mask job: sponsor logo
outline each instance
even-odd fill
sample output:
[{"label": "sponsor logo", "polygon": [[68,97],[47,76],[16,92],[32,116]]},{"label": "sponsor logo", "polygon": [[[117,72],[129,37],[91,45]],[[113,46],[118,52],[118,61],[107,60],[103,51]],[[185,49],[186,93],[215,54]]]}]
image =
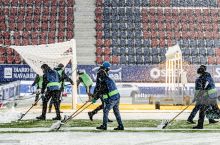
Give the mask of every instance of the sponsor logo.
[{"label": "sponsor logo", "polygon": [[4,78],[8,79],[11,78],[12,78],[12,68],[4,68]]}]

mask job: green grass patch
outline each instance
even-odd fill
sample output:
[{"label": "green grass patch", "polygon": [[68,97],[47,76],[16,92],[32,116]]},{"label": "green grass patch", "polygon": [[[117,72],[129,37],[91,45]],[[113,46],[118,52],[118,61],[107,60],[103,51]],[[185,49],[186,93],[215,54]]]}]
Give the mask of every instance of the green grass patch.
[{"label": "green grass patch", "polygon": [[[9,123],[2,123],[0,124],[0,128],[43,128],[49,128],[52,124],[56,122],[57,121],[49,120],[44,121],[32,120],[24,120],[20,121],[17,121]],[[159,120],[125,120],[123,121],[125,128],[139,128],[144,127],[155,128],[163,121]],[[84,119],[74,119],[65,124],[63,127],[96,127],[102,124],[102,120],[96,120],[92,121]],[[173,121],[169,126],[168,124],[167,129],[193,129],[191,128],[195,125],[189,124],[183,120]],[[208,122],[205,122],[204,127],[206,129],[220,129],[220,123],[214,124],[208,124]],[[108,126],[111,127],[117,127],[117,123],[115,120],[113,123],[109,123]]]}]

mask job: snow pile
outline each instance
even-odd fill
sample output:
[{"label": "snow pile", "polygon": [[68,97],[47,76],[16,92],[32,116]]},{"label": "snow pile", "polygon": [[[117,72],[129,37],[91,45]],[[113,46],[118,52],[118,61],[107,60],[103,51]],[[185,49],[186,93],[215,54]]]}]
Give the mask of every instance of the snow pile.
[{"label": "snow pile", "polygon": [[0,123],[9,123],[13,121],[16,121],[21,117],[22,113],[18,112],[13,108],[5,112],[0,112]]}]

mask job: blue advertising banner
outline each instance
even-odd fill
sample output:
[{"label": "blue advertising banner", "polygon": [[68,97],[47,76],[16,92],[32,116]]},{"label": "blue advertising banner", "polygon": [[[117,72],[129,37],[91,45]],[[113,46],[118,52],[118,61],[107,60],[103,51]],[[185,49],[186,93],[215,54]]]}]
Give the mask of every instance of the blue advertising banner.
[{"label": "blue advertising banner", "polygon": [[[126,82],[147,83],[164,83],[166,74],[165,66],[159,65],[134,66],[116,65],[117,66],[112,66],[112,67],[109,73],[110,77],[114,79],[117,82]],[[36,75],[34,71],[27,65],[0,65],[0,83],[10,82],[20,80],[30,80],[30,81],[34,80],[34,79]],[[198,67],[199,66],[193,65],[187,65],[183,66],[183,68],[184,72],[185,70],[187,74],[187,79],[188,83],[194,83],[195,80],[197,76],[196,71]],[[95,82],[96,79],[96,74],[99,68],[99,66],[93,65],[78,65],[78,70],[87,72]],[[207,70],[213,77],[216,83],[220,82],[220,65],[215,65],[217,66],[207,66]],[[69,65],[65,68],[65,72],[70,76],[71,74],[71,66]]]}]

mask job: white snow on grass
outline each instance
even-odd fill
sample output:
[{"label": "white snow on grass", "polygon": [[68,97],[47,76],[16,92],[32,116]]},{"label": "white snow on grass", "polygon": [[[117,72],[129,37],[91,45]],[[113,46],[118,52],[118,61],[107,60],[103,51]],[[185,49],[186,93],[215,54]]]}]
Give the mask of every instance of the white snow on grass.
[{"label": "white snow on grass", "polygon": [[219,133],[139,133],[117,132],[102,132],[98,133],[86,132],[54,132],[50,133],[32,133],[12,134],[14,133],[8,134],[9,133],[4,134],[0,134],[0,142],[5,139],[15,141],[19,141],[19,143],[13,143],[15,144],[10,143],[10,145],[49,145],[47,144],[56,145],[219,145],[220,140]]},{"label": "white snow on grass", "polygon": [[17,111],[13,108],[11,108],[11,109],[3,111],[0,112],[0,123],[10,123],[12,121],[16,121],[21,117],[22,113]]}]

